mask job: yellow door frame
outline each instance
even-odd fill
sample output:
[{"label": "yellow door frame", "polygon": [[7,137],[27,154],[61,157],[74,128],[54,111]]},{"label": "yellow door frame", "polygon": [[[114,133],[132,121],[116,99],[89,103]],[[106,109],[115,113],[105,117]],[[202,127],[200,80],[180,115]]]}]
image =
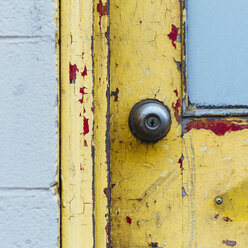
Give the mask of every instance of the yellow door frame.
[{"label": "yellow door frame", "polygon": [[[106,227],[108,224],[108,200],[106,197],[108,185],[108,176],[109,156],[107,147],[108,142],[108,114],[109,110],[108,95],[109,90],[108,77],[108,42],[106,33],[108,29],[108,19],[106,1],[72,0],[61,0],[60,5],[61,27],[60,25],[61,41],[61,190],[61,247],[66,248],[99,247],[105,247],[108,242],[108,236],[106,232]],[[97,177],[97,182],[93,180]]]}]

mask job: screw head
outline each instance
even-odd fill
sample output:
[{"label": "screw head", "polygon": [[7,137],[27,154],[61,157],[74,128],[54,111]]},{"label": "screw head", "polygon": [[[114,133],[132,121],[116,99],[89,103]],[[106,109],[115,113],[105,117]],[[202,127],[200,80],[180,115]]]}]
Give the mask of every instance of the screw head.
[{"label": "screw head", "polygon": [[215,202],[216,200],[216,204],[220,205],[221,203],[222,205],[223,201],[222,197],[216,197]]}]

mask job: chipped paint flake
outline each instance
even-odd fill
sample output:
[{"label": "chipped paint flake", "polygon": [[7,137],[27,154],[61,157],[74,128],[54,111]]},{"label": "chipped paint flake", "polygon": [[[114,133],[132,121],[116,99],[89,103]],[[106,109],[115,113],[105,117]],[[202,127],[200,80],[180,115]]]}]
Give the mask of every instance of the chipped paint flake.
[{"label": "chipped paint flake", "polygon": [[[86,87],[80,88],[80,91],[78,91],[82,94],[82,98],[80,99],[79,100],[80,103],[82,104],[84,100],[84,95],[88,93],[85,92]],[[85,110],[84,108],[84,112],[85,114]]]},{"label": "chipped paint flake", "polygon": [[111,96],[114,96],[114,101],[117,102],[118,100],[119,90],[117,87],[115,91],[111,91]]},{"label": "chipped paint flake", "polygon": [[99,14],[100,21],[99,22],[99,26],[101,26],[101,20],[103,16],[107,15],[107,2],[106,5],[103,5],[102,0],[99,0],[99,3],[97,5],[97,11]]},{"label": "chipped paint flake", "polygon": [[232,222],[232,220],[228,217],[223,217],[223,220],[226,222]]},{"label": "chipped paint flake", "polygon": [[87,67],[85,65],[84,70],[81,74],[83,77],[87,76]]},{"label": "chipped paint flake", "polygon": [[[176,102],[177,103],[172,103],[172,107],[174,111],[174,115],[178,123],[180,123],[181,119],[180,110],[181,105],[180,98],[178,98]],[[174,92],[176,96],[177,98],[178,96],[179,95],[177,90],[178,89],[174,90]]]},{"label": "chipped paint flake", "polygon": [[76,79],[76,73],[80,71],[79,70],[76,64],[73,65],[69,64],[69,70],[70,80],[70,84],[74,84]]},{"label": "chipped paint flake", "polygon": [[132,219],[128,216],[126,218],[126,222],[130,225],[132,223]]},{"label": "chipped paint flake", "polygon": [[85,135],[89,133],[89,119],[88,119],[84,117],[83,123],[83,127],[84,131],[83,134]]},{"label": "chipped paint flake", "polygon": [[176,48],[176,44],[175,41],[177,40],[178,32],[178,28],[173,24],[172,23],[171,31],[168,35],[169,38],[172,42],[173,47]]},{"label": "chipped paint flake", "polygon": [[237,242],[236,241],[224,240],[223,239],[222,244],[226,244],[228,246],[232,247],[236,246]]}]

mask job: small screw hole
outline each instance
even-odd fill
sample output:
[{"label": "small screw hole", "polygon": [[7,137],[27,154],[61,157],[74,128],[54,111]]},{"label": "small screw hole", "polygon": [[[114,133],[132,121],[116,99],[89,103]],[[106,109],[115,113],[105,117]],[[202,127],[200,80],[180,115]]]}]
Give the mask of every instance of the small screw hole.
[{"label": "small screw hole", "polygon": [[216,200],[216,204],[221,205],[223,203],[223,199],[220,197],[216,197],[215,202]]}]

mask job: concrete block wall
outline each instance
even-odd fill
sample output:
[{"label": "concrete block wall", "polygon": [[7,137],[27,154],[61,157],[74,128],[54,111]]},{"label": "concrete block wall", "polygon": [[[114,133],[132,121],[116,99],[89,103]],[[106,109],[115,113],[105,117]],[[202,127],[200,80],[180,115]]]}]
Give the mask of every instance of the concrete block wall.
[{"label": "concrete block wall", "polygon": [[9,0],[0,2],[0,135],[1,140],[0,149],[0,248],[58,248],[58,205],[53,186],[56,181],[57,167],[57,157],[56,153],[57,139],[57,121],[57,84],[55,50],[55,37],[56,27],[54,23],[55,7],[52,0]]}]

